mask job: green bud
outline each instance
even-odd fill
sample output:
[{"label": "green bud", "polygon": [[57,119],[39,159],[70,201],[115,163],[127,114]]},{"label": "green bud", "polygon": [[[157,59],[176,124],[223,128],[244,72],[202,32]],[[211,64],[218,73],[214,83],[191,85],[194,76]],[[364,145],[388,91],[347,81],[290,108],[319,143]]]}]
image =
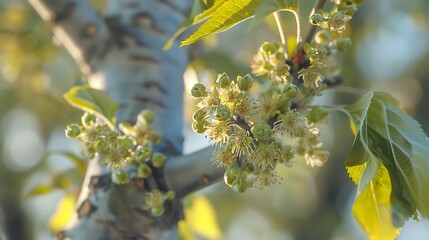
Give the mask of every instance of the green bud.
[{"label": "green bud", "polygon": [[110,150],[109,145],[106,141],[105,139],[99,139],[101,140],[97,140],[94,145],[96,152],[97,152],[102,155],[106,155],[109,154]]},{"label": "green bud", "polygon": [[275,44],[270,42],[264,42],[262,46],[260,48],[262,51],[263,52],[269,55],[275,54],[278,49],[280,47]]},{"label": "green bud", "polygon": [[130,182],[128,175],[126,171],[122,169],[117,169],[112,172],[112,182],[116,184],[125,184]]},{"label": "green bud", "polygon": [[350,48],[352,44],[352,42],[350,38],[340,38],[336,40],[336,45],[338,50],[342,52],[348,51]]},{"label": "green bud", "polygon": [[351,16],[355,14],[354,13],[357,11],[357,7],[356,4],[352,3],[341,3],[338,7],[338,11],[345,11],[347,15]]},{"label": "green bud", "polygon": [[118,142],[121,147],[128,149],[132,148],[135,144],[134,140],[129,137],[125,136],[121,136],[120,138],[119,136]]},{"label": "green bud", "polygon": [[248,74],[244,75],[246,76],[240,77],[242,76],[237,76],[237,84],[240,90],[245,91],[249,90],[252,86],[253,84],[253,78]]},{"label": "green bud", "polygon": [[223,88],[227,88],[230,84],[232,82],[226,73],[221,73],[223,74],[218,74],[218,79],[217,77],[216,83],[219,87]]},{"label": "green bud", "polygon": [[147,124],[151,124],[153,122],[154,116],[154,112],[148,109],[144,109],[146,110],[141,111],[138,116],[138,119],[144,119]]},{"label": "green bud", "polygon": [[236,178],[237,184],[234,185],[233,188],[236,192],[242,193],[245,192],[248,186],[247,178],[247,174],[245,172],[241,172],[237,179]]},{"label": "green bud", "polygon": [[205,91],[206,89],[206,88],[203,84],[199,83],[197,83],[192,87],[191,91],[191,95],[196,98],[204,97],[208,95],[209,94]]},{"label": "green bud", "polygon": [[155,153],[154,155],[153,153],[152,162],[153,166],[159,168],[163,166],[166,160],[166,156],[164,154],[160,153]]},{"label": "green bud", "polygon": [[221,121],[225,121],[230,118],[230,112],[228,108],[224,106],[220,106],[222,107],[219,107],[216,111],[215,117],[219,120]]},{"label": "green bud", "polygon": [[83,125],[88,127],[93,125],[94,124],[96,120],[96,116],[95,115],[91,113],[85,112],[81,119]]},{"label": "green bud", "polygon": [[81,133],[81,130],[79,125],[72,123],[74,124],[70,124],[66,127],[65,132],[66,137],[70,138],[74,138],[78,137]]},{"label": "green bud", "polygon": [[167,200],[173,200],[175,197],[175,192],[171,190],[167,192],[165,196]]},{"label": "green bud", "polygon": [[327,46],[332,40],[332,39],[331,35],[329,31],[325,29],[323,29],[319,31],[315,34],[315,42],[322,45]]},{"label": "green bud", "polygon": [[203,108],[196,110],[193,115],[193,120],[197,122],[201,122],[202,121],[208,117],[207,114],[207,110]]},{"label": "green bud", "polygon": [[265,122],[258,122],[260,123],[256,123],[251,129],[254,137],[255,138],[259,141],[263,141],[271,137],[272,132],[271,130],[271,126]]},{"label": "green bud", "polygon": [[293,84],[288,84],[288,86],[285,85],[282,90],[281,92],[283,96],[290,98],[292,98],[291,99],[296,97],[299,90],[298,86],[297,86]]},{"label": "green bud", "polygon": [[199,122],[194,122],[192,123],[192,127],[193,131],[199,134],[201,134],[205,132],[207,128],[208,122],[206,121],[197,121]]},{"label": "green bud", "polygon": [[232,187],[237,184],[236,180],[237,178],[240,174],[240,170],[239,168],[235,166],[231,166],[225,171],[224,176],[224,180],[227,185],[231,187]]},{"label": "green bud", "polygon": [[150,148],[148,147],[138,147],[135,152],[135,156],[136,160],[140,163],[144,163],[146,161],[150,159],[152,153]]},{"label": "green bud", "polygon": [[137,170],[137,176],[142,178],[146,178],[150,176],[151,176],[152,172],[152,169],[146,164],[143,164],[139,165],[139,166]]},{"label": "green bud", "polygon": [[320,25],[324,20],[324,18],[322,14],[320,13],[316,13],[311,16],[310,15],[309,22],[313,25]]},{"label": "green bud", "polygon": [[153,207],[151,208],[151,212],[153,216],[161,216],[164,212],[164,207],[162,206],[158,206],[160,207]]}]

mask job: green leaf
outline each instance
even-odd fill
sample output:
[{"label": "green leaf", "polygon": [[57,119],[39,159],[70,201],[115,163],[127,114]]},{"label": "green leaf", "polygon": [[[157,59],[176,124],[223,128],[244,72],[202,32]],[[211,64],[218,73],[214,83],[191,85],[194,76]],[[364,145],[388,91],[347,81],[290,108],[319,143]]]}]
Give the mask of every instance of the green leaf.
[{"label": "green leaf", "polygon": [[[221,5],[214,10],[208,9],[214,12],[211,17],[198,28],[198,30],[187,39],[182,42],[181,46],[189,45],[201,38],[208,35],[224,31],[233,26],[253,16],[257,8],[262,1],[263,0],[229,0],[222,2]],[[208,15],[212,14],[204,13]]]},{"label": "green leaf", "polygon": [[[355,183],[359,182],[357,204],[361,204],[362,208],[366,205],[370,208],[375,206],[370,198],[359,198],[359,193],[373,195],[384,193],[389,197],[389,201],[382,200],[383,209],[389,209],[391,219],[384,228],[375,229],[367,226],[356,216],[369,236],[374,239],[384,236],[393,239],[395,235],[391,234],[392,229],[389,224],[393,223],[395,229],[403,225],[405,221],[415,214],[417,208],[425,217],[429,217],[429,192],[426,188],[429,184],[429,142],[419,123],[398,108],[396,100],[386,93],[375,92],[366,94],[354,104],[344,107],[356,129],[356,137],[346,162],[348,172]],[[373,178],[374,170],[374,164],[381,166]],[[375,220],[367,219],[366,221],[372,224]],[[385,229],[387,236],[383,233],[380,229]],[[362,174],[362,171],[368,171],[368,174]],[[389,188],[387,192],[381,188]],[[372,170],[368,168],[372,165]],[[369,186],[372,190],[367,190]],[[386,179],[389,179],[388,185]]]},{"label": "green leaf", "polygon": [[254,28],[267,16],[277,11],[285,11],[298,12],[298,0],[265,0],[260,4],[255,13],[255,16],[250,24],[249,29],[250,30]]},{"label": "green leaf", "polygon": [[82,85],[71,88],[68,92],[64,94],[64,98],[73,106],[82,110],[88,112],[95,114],[102,119],[108,124],[112,127],[115,125],[114,114],[118,107],[116,103],[104,92],[99,90],[93,89],[87,85]]},{"label": "green leaf", "polygon": [[187,19],[183,22],[179,28],[166,43],[163,48],[163,50],[168,50],[172,45],[175,39],[181,34],[190,26],[195,24],[195,20],[194,20],[199,13],[201,13],[202,9],[203,9],[201,0],[195,0],[194,3],[193,7],[190,14]]}]

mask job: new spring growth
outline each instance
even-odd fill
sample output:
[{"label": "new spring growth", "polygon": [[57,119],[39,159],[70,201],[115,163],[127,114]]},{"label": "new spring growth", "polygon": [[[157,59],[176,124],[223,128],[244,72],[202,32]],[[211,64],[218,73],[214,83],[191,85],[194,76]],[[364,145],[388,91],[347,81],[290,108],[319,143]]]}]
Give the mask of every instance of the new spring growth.
[{"label": "new spring growth", "polygon": [[202,84],[200,83],[198,83],[194,85],[191,90],[191,95],[196,98],[199,98],[207,96],[209,94],[206,91],[206,87]]},{"label": "new spring growth", "polygon": [[221,88],[226,88],[230,85],[232,81],[231,80],[226,73],[221,73],[223,74],[219,74],[217,79],[216,80],[216,84]]},{"label": "new spring growth", "polygon": [[173,200],[175,197],[175,192],[173,191],[169,191],[165,193],[162,192],[157,189],[155,189],[145,194],[145,202],[142,209],[149,210],[153,216],[161,216],[164,212],[165,211],[164,207],[164,203],[168,200]]},{"label": "new spring growth", "polygon": [[242,91],[246,91],[250,89],[252,87],[253,83],[253,78],[248,74],[244,75],[246,76],[240,77],[242,76],[237,76],[237,84],[240,90]]}]

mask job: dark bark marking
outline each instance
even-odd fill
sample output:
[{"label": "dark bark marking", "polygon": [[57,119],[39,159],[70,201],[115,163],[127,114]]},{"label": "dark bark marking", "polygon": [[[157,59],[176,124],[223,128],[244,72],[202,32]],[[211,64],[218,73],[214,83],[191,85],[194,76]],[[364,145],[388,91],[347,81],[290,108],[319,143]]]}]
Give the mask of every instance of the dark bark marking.
[{"label": "dark bark marking", "polygon": [[173,4],[167,0],[159,0],[159,2],[163,4],[165,6],[174,11],[182,14],[183,15],[185,14]]},{"label": "dark bark marking", "polygon": [[66,237],[64,231],[59,231],[56,235],[57,240],[64,240]]},{"label": "dark bark marking", "polygon": [[90,23],[86,25],[83,30],[83,36],[87,38],[92,38],[97,33],[98,29],[96,25],[97,24],[91,23]]},{"label": "dark bark marking", "polygon": [[158,108],[166,110],[164,109],[168,108],[162,103],[153,99],[145,97],[134,97],[134,99],[136,102],[148,105],[152,105],[157,107]]},{"label": "dark bark marking", "polygon": [[132,180],[133,185],[138,189],[144,189],[145,185],[145,182],[143,178],[136,178]]},{"label": "dark bark marking", "polygon": [[59,12],[55,13],[54,20],[53,18],[54,23],[58,23],[64,20],[65,20],[71,16],[74,12],[76,8],[76,3],[74,2],[70,2],[65,5],[65,7]]},{"label": "dark bark marking", "polygon": [[152,92],[157,91],[162,94],[167,94],[167,90],[158,82],[154,81],[147,81],[149,82],[144,82],[143,85],[144,88]]},{"label": "dark bark marking", "polygon": [[155,59],[151,57],[145,56],[138,54],[131,54],[129,58],[131,60],[135,62],[142,63],[142,64],[159,65],[159,62]]},{"label": "dark bark marking", "polygon": [[92,176],[90,179],[89,186],[88,186],[90,190],[93,190],[103,188],[107,188],[109,187],[111,182],[110,177],[110,175],[104,175],[102,176]]},{"label": "dark bark marking", "polygon": [[205,185],[211,184],[209,183],[211,182],[209,177],[207,176],[203,176],[201,180],[201,182]]},{"label": "dark bark marking", "polygon": [[132,22],[133,25],[137,27],[147,28],[151,28],[151,29],[155,28],[154,20],[153,19],[149,14],[144,12],[139,12],[141,13],[136,14],[133,19]]},{"label": "dark bark marking", "polygon": [[78,218],[81,219],[83,217],[88,216],[92,213],[97,210],[97,207],[92,204],[87,198],[86,201],[85,199],[77,210]]}]

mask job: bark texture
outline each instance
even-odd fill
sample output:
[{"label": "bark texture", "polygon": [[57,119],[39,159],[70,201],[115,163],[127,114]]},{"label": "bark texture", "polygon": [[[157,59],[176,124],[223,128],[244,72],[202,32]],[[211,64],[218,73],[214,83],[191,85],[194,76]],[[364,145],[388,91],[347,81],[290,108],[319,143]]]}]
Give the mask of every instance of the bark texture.
[{"label": "bark texture", "polygon": [[90,162],[79,199],[77,214],[70,228],[57,234],[59,239],[177,239],[177,222],[182,216],[180,197],[166,203],[164,216],[154,218],[149,212],[142,209],[146,192],[155,188],[165,191],[172,189],[182,196],[214,182],[222,176],[222,171],[209,164],[211,151],[207,149],[187,156],[181,156],[183,139],[183,73],[188,62],[188,48],[179,48],[179,43],[175,41],[170,51],[163,51],[162,47],[185,19],[192,6],[193,0],[114,0],[108,1],[106,10],[102,18],[85,0],[28,0],[43,19],[51,25],[55,37],[71,54],[92,87],[106,91],[121,106],[116,115],[117,122],[134,122],[138,113],[144,109],[152,109],[155,114],[154,126],[164,134],[163,140],[156,150],[161,151],[169,157],[165,169],[155,171],[152,178],[143,180],[135,178],[135,169],[128,168],[133,183],[119,186],[111,183],[109,170],[95,159]]}]

